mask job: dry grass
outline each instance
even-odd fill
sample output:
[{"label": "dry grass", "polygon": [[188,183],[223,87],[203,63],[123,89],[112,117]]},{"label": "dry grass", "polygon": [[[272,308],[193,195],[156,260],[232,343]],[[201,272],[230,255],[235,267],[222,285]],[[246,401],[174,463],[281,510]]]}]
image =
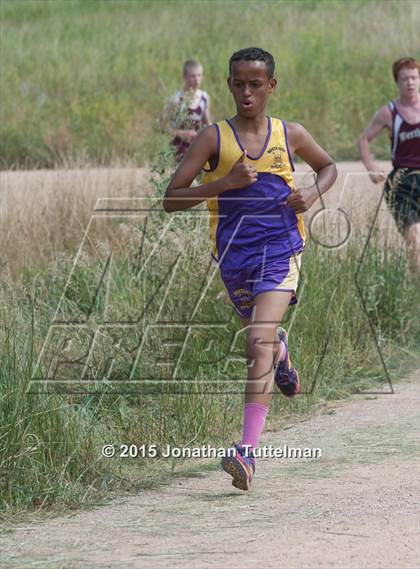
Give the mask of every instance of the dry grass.
[{"label": "dry grass", "polygon": [[65,252],[74,255],[77,251],[97,200],[106,197],[138,197],[145,194],[147,187],[147,172],[143,169],[128,167],[129,168],[37,171],[23,172],[1,172],[0,177],[0,220],[2,229],[1,244],[1,262],[3,266],[7,264],[12,277],[16,278],[24,266],[33,265],[45,266],[59,253]]},{"label": "dry grass", "polygon": [[[332,189],[319,200],[305,216],[307,232],[312,229],[311,236],[330,246],[343,240],[350,228],[349,240],[365,243],[371,231],[375,236],[375,240],[380,246],[399,250],[405,245],[397,229],[383,198],[383,184],[376,185],[371,182],[363,165],[359,162],[342,162],[338,165],[338,178]],[[308,174],[309,168],[298,164],[295,176],[296,184],[304,186],[313,179],[313,175]],[[385,171],[390,171],[392,163],[378,160],[378,164]],[[315,218],[314,213],[322,207],[328,211]],[[313,224],[309,225],[312,218]]]},{"label": "dry grass", "polygon": [[[13,278],[17,278],[23,267],[30,265],[46,266],[57,254],[65,252],[75,256],[97,200],[101,198],[132,198],[144,196],[148,187],[148,170],[143,168],[121,167],[112,169],[83,169],[17,172],[12,171],[0,173],[0,218],[2,230],[1,245],[1,263],[4,270],[7,265]],[[347,230],[346,217],[335,212],[337,207],[343,208],[348,217],[353,237],[365,240],[374,220],[376,211],[380,203],[377,225],[381,228],[381,238],[400,247],[402,243],[384,201],[380,205],[382,187],[373,185],[359,162],[339,163],[339,177],[333,189],[324,196],[324,206],[333,210],[318,216],[311,227],[315,238],[322,239],[328,246],[341,240]],[[296,175],[296,183],[306,185],[311,179],[306,168],[299,164]],[[319,201],[306,216],[307,228],[314,212],[322,206]]]}]

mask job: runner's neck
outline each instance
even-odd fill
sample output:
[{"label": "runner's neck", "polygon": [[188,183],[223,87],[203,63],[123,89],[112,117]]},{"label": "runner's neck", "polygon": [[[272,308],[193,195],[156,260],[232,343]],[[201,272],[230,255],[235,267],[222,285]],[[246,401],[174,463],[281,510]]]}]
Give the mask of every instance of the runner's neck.
[{"label": "runner's neck", "polygon": [[420,93],[413,93],[413,95],[408,95],[406,96],[402,95],[397,99],[396,103],[402,106],[403,107],[409,107],[413,109],[414,110],[416,110],[416,107],[420,105]]},{"label": "runner's neck", "polygon": [[255,117],[250,118],[244,117],[237,115],[230,120],[231,124],[238,130],[243,131],[257,135],[263,132],[267,132],[269,123],[268,117],[265,112]]}]

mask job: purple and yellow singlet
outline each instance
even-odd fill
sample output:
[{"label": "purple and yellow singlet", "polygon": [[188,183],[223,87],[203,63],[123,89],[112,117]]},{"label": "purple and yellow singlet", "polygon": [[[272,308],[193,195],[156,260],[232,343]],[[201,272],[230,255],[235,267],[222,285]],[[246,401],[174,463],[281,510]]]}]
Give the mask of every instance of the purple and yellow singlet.
[{"label": "purple and yellow singlet", "polygon": [[[252,164],[257,171],[258,177],[257,181],[245,188],[229,190],[207,201],[210,217],[210,232],[213,256],[223,269],[228,270],[242,269],[279,259],[286,259],[303,251],[305,240],[305,232],[302,216],[294,211],[285,201],[295,187],[292,173],[294,169],[287,142],[287,133],[285,123],[278,119],[267,117],[268,122],[266,142],[259,156],[255,157],[247,155],[245,161]],[[218,154],[204,172],[203,184],[218,180],[226,176],[243,153],[243,147],[233,126],[229,120],[223,120],[214,125],[217,130]]]}]

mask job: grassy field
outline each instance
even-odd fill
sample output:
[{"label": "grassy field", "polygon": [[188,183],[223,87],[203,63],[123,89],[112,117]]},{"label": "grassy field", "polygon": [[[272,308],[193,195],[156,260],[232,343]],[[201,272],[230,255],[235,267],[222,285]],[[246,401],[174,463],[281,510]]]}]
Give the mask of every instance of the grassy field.
[{"label": "grassy field", "polygon": [[[111,491],[134,490],[164,481],[174,471],[181,472],[194,466],[189,462],[146,459],[102,458],[101,449],[104,444],[155,444],[159,447],[210,444],[226,446],[239,434],[242,415],[242,394],[244,387],[245,365],[237,362],[243,350],[240,343],[234,354],[229,353],[231,339],[239,324],[231,319],[227,324],[225,337],[211,326],[193,339],[182,361],[180,377],[192,377],[198,368],[197,382],[179,391],[179,385],[155,367],[157,361],[178,358],[179,352],[163,347],[157,338],[142,355],[144,376],[156,378],[153,383],[124,383],[135,355],[132,347],[141,341],[141,331],[127,331],[111,376],[106,374],[109,349],[114,343],[111,330],[90,365],[88,378],[79,382],[80,365],[62,371],[59,380],[74,378],[71,383],[53,384],[51,393],[28,393],[27,389],[63,287],[63,275],[70,266],[62,263],[43,275],[29,273],[21,289],[1,283],[1,317],[8,323],[1,329],[0,440],[0,488],[1,510],[9,516],[23,510],[72,507],[97,500]],[[319,294],[317,287],[306,286],[291,332],[293,357],[303,379],[303,390],[313,392],[290,403],[275,395],[267,426],[268,430],[291,412],[306,412],[331,398],[342,398],[360,390],[389,391],[368,322],[353,281],[357,252],[349,251],[332,265],[327,254],[312,247],[307,254],[304,277],[311,283],[321,279],[336,283],[332,296]],[[365,265],[368,275],[363,283],[370,287],[365,299],[384,358],[393,377],[399,377],[409,357],[411,365],[418,363],[419,322],[412,317],[413,299],[419,297],[414,282],[397,279],[391,267],[394,257],[386,259],[373,248]],[[115,276],[124,292],[119,301],[119,310],[132,308],[135,292],[127,262],[115,266]],[[223,362],[228,354],[235,357],[229,370],[230,383],[217,385],[226,375],[220,365],[206,366],[201,355],[210,339]],[[188,319],[188,295],[192,295],[191,287],[186,287],[164,306],[177,318]],[[95,270],[92,261],[80,266],[75,276],[79,291],[91,292],[93,284],[91,278]],[[219,322],[229,309],[211,296],[206,304],[206,320]],[[85,329],[76,331],[75,339],[86,348]],[[188,279],[200,280],[199,265],[195,264],[196,274],[188,267]],[[90,298],[78,297],[78,303],[85,311]],[[183,339],[175,329],[168,335],[174,341]],[[89,322],[93,331],[96,312]],[[181,301],[187,309],[179,311]],[[69,304],[75,300],[69,295]]]},{"label": "grassy field", "polygon": [[[231,347],[240,326],[231,309],[216,298],[223,286],[216,275],[195,316],[191,316],[205,278],[209,278],[206,211],[203,217],[171,216],[151,213],[146,232],[144,220],[126,214],[88,224],[97,197],[124,195],[138,201],[145,174],[134,170],[86,171],[66,171],[2,174],[9,192],[3,227],[7,237],[3,254],[7,259],[16,256],[15,272],[3,267],[0,292],[0,508],[7,517],[26,510],[72,507],[98,500],[113,491],[131,491],[167,480],[173,471],[182,473],[198,467],[198,463],[152,459],[103,458],[100,451],[104,443],[174,445],[229,444],[240,432],[245,370],[242,337]],[[376,345],[376,340],[393,380],[419,361],[420,321],[413,314],[413,306],[420,304],[419,289],[408,273],[399,247],[383,242],[384,228],[377,228],[362,260],[367,223],[352,217],[352,238],[346,247],[331,251],[308,240],[299,304],[289,311],[285,324],[290,332],[293,358],[301,373],[305,394],[292,403],[275,396],[267,427],[272,428],[291,413],[305,413],[333,398],[341,398],[358,391],[390,391]],[[32,377],[46,377],[45,357],[37,370],[37,361],[52,329],[56,339],[45,349],[58,364],[53,382],[30,384]],[[90,335],[100,331],[91,359],[86,359]],[[54,321],[80,323],[72,328],[50,327]],[[162,193],[164,184],[155,178],[154,195]],[[183,345],[190,324],[197,326]],[[140,360],[136,360],[138,348],[145,337]],[[181,379],[196,378],[195,382],[183,385]],[[134,366],[136,382],[128,381]],[[100,277],[106,266],[111,267],[102,281]],[[165,328],[149,333],[157,323]],[[116,354],[111,367],[109,353]]]},{"label": "grassy field", "polygon": [[[111,491],[133,490],[164,481],[174,473],[197,467],[197,463],[151,459],[106,459],[101,456],[102,445],[109,443],[175,445],[229,444],[240,432],[245,372],[242,343],[237,320],[230,308],[216,297],[223,287],[217,274],[195,313],[203,285],[210,276],[207,235],[207,214],[172,216],[153,211],[146,222],[140,213],[94,214],[98,198],[127,198],[148,208],[162,194],[166,182],[156,173],[169,166],[161,153],[167,143],[157,131],[156,120],[166,98],[179,86],[181,62],[188,57],[200,58],[205,67],[205,89],[211,93],[213,118],[219,119],[233,112],[225,81],[229,56],[237,49],[254,43],[274,52],[280,86],[269,107],[272,114],[304,123],[337,159],[355,157],[355,137],[375,108],[395,94],[389,63],[411,52],[417,41],[419,10],[415,2],[339,1],[263,2],[245,2],[4,1],[0,4],[2,67],[0,122],[0,166],[4,170],[50,167],[49,172],[1,172],[0,187],[0,511],[7,517],[24,511],[77,506],[103,498]],[[351,238],[345,247],[332,250],[308,240],[299,304],[289,311],[285,325],[290,330],[293,359],[301,373],[305,395],[290,403],[276,395],[267,427],[272,428],[291,413],[306,413],[330,400],[365,390],[389,390],[380,355],[394,379],[419,361],[420,321],[412,309],[420,304],[420,289],[407,269],[400,239],[386,211],[388,225],[378,225],[368,247],[364,247],[380,191],[364,185],[357,169],[343,193],[352,226]],[[47,384],[30,380],[55,368],[55,381]],[[342,205],[339,189],[326,196],[327,206]],[[384,137],[376,146],[378,155],[388,158],[388,142]],[[153,163],[154,175],[134,166]],[[196,378],[185,386],[179,379]],[[111,168],[87,169],[107,163]]]},{"label": "grassy field", "polygon": [[[375,109],[396,95],[389,66],[398,57],[416,52],[420,15],[418,2],[408,0],[342,1],[327,0],[260,2],[256,11],[255,2],[177,1],[172,2],[76,0],[22,0],[18,2],[5,0],[0,4],[2,67],[0,125],[0,164],[2,168],[50,167],[76,159],[84,164],[109,164],[116,160],[133,160],[143,165],[154,155],[162,140],[157,131],[157,119],[166,98],[180,86],[181,65],[186,58],[195,57],[203,62],[206,76],[203,86],[211,95],[213,117],[218,120],[234,113],[225,81],[228,60],[233,51],[249,45],[258,45],[272,52],[277,62],[278,90],[271,103],[270,114],[302,122],[337,159],[350,159],[356,156],[355,142],[357,135]],[[384,158],[388,156],[388,142],[384,136],[377,146],[378,155]]]}]

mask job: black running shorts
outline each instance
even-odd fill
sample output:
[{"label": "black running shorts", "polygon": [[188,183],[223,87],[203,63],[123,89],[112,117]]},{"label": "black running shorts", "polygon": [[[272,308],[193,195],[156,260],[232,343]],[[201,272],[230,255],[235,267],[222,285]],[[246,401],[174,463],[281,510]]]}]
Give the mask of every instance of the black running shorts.
[{"label": "black running shorts", "polygon": [[400,232],[402,232],[406,227],[415,223],[420,223],[420,169],[406,168],[394,168],[388,177],[384,188],[386,201],[389,208],[394,217]]}]

